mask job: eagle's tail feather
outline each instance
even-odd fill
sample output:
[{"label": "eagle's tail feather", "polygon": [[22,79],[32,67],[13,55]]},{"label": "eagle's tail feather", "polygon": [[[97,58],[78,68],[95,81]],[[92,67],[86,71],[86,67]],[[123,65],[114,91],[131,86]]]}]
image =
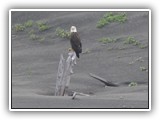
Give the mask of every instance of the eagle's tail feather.
[{"label": "eagle's tail feather", "polygon": [[76,52],[76,55],[79,59],[79,54],[80,53]]}]

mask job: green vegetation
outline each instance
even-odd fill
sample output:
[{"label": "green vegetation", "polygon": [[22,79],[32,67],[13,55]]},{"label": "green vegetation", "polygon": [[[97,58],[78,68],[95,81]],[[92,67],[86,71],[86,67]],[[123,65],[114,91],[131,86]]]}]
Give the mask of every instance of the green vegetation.
[{"label": "green vegetation", "polygon": [[25,30],[25,26],[22,24],[16,24],[14,27],[16,31],[16,32],[23,31]]},{"label": "green vegetation", "polygon": [[23,26],[28,27],[32,27],[33,25],[33,21],[31,20],[29,20],[23,24],[25,25]]},{"label": "green vegetation", "polygon": [[55,33],[58,37],[65,38],[69,39],[71,35],[71,33],[70,32],[58,27],[55,32]]},{"label": "green vegetation", "polygon": [[133,37],[130,36],[128,37],[127,38],[124,42],[124,44],[131,44],[137,46],[135,45],[140,45],[140,43]]},{"label": "green vegetation", "polygon": [[102,37],[104,38],[100,38],[99,41],[100,42],[104,44],[116,42],[116,39],[111,38],[107,37]]},{"label": "green vegetation", "polygon": [[140,44],[139,47],[139,48],[144,49],[148,47],[148,45],[144,45]]},{"label": "green vegetation", "polygon": [[36,21],[36,24],[39,26],[46,25],[47,23],[47,21],[45,20],[38,20],[40,21]]},{"label": "green vegetation", "polygon": [[39,31],[44,31],[49,29],[50,27],[47,25],[41,25],[43,26],[39,26]]},{"label": "green vegetation", "polygon": [[50,28],[46,21],[42,20],[35,22],[37,24],[34,24],[34,21],[33,20],[29,20],[27,21],[22,24],[16,24],[14,27],[16,31],[16,32],[23,31],[27,28],[32,27],[35,25],[38,25],[35,27],[38,27],[39,32],[40,31],[44,31],[49,29]]},{"label": "green vegetation", "polygon": [[148,45],[145,45],[137,41],[134,37],[130,36],[128,37],[124,40],[124,44],[133,44],[131,45],[137,46],[142,49],[144,49],[148,47]]},{"label": "green vegetation", "polygon": [[41,42],[45,40],[45,37],[40,37],[39,41]]},{"label": "green vegetation", "polygon": [[127,85],[130,87],[133,87],[138,85],[137,82],[131,82]]},{"label": "green vegetation", "polygon": [[41,38],[37,35],[33,34],[30,35],[30,36],[31,41],[32,40],[37,40]]},{"label": "green vegetation", "polygon": [[[13,30],[17,32],[26,30],[25,33],[26,31],[29,37],[29,39],[33,40],[44,41],[45,39],[45,37],[41,37],[35,34],[41,31],[44,31],[49,29],[50,28],[46,21],[44,20],[37,21],[29,20],[21,24],[16,24],[13,26]],[[38,27],[38,31],[37,29]]]},{"label": "green vegetation", "polygon": [[[141,43],[132,36],[129,36],[122,39],[123,38],[115,38],[117,39],[108,37],[103,37],[97,40],[104,45],[110,43],[123,42],[123,44],[127,44],[123,46],[121,46],[117,49],[122,50],[124,50],[128,48],[126,45],[131,45],[139,47],[140,49],[144,49],[148,47],[148,45],[147,44],[143,44]],[[108,50],[112,50],[113,48],[114,47],[108,46]]]},{"label": "green vegetation", "polygon": [[37,41],[41,42],[45,40],[45,37],[41,37],[35,34],[32,34],[29,36],[31,40],[39,40]]},{"label": "green vegetation", "polygon": [[141,66],[140,69],[142,71],[146,71],[147,72],[148,71],[147,68],[146,68],[143,66]]},{"label": "green vegetation", "polygon": [[29,20],[23,24],[15,24],[13,27],[16,32],[24,31],[27,27],[32,27],[33,25],[33,21],[31,20]]},{"label": "green vegetation", "polygon": [[36,31],[32,29],[27,33],[30,34],[34,34],[35,32]]},{"label": "green vegetation", "polygon": [[37,23],[36,21],[39,31],[44,31],[49,29],[51,27],[48,26],[46,21],[42,20],[41,21],[37,21]]},{"label": "green vegetation", "polygon": [[110,23],[115,22],[124,23],[127,19],[127,17],[125,13],[114,13],[110,12],[105,14],[104,15],[97,23],[97,28],[101,28]]}]

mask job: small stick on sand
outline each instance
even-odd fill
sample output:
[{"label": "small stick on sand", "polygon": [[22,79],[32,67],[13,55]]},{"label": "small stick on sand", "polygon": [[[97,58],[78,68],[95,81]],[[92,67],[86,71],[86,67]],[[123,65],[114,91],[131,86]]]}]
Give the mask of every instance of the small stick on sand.
[{"label": "small stick on sand", "polygon": [[115,87],[119,86],[119,85],[112,83],[103,78],[96,75],[92,73],[89,73],[90,76],[98,80],[103,83],[107,86],[111,86]]},{"label": "small stick on sand", "polygon": [[75,99],[76,95],[85,96],[90,96],[90,95],[82,93],[76,92],[74,92],[72,98],[73,99]]}]

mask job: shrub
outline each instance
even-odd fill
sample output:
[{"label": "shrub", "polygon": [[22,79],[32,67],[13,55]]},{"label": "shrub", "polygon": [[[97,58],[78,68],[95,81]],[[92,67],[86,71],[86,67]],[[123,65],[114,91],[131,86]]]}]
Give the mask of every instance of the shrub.
[{"label": "shrub", "polygon": [[55,32],[55,33],[58,37],[65,38],[69,39],[71,35],[71,33],[70,32],[58,27]]},{"label": "shrub", "polygon": [[127,19],[126,14],[124,13],[114,13],[114,14],[111,12],[105,14],[104,15],[97,23],[97,28],[101,28],[108,24],[113,22],[117,22],[124,23]]},{"label": "shrub", "polygon": [[143,67],[142,65],[140,68],[141,71],[147,71],[147,68]]},{"label": "shrub", "polygon": [[25,25],[23,26],[28,27],[32,27],[33,25],[33,21],[31,20],[29,20],[23,24]]},{"label": "shrub", "polygon": [[144,49],[148,47],[148,45],[144,45],[142,44],[138,46],[140,47],[138,48]]},{"label": "shrub", "polygon": [[47,25],[42,25],[40,26],[39,27],[39,31],[44,31],[49,29],[50,27]]},{"label": "shrub", "polygon": [[129,87],[133,87],[138,85],[137,84],[136,82],[132,82],[128,84]]},{"label": "shrub", "polygon": [[48,26],[46,21],[42,20],[43,21],[38,21],[36,22],[38,26],[39,31],[44,31],[49,29],[51,27]]},{"label": "shrub", "polygon": [[21,24],[16,24],[14,27],[16,31],[16,32],[23,31],[25,30],[25,26],[24,26]]},{"label": "shrub", "polygon": [[36,40],[40,38],[40,37],[34,34],[31,34],[30,37],[31,40]]},{"label": "shrub", "polygon": [[136,40],[134,39],[136,38],[130,36],[128,37],[127,38],[124,42],[124,44],[129,44],[136,45],[140,45],[140,43]]},{"label": "shrub", "polygon": [[116,42],[116,40],[112,38],[106,37],[102,37],[104,38],[99,39],[99,43],[100,42],[104,44],[115,42]]},{"label": "shrub", "polygon": [[36,30],[32,29],[27,33],[30,34],[34,34],[36,32],[34,31]]}]

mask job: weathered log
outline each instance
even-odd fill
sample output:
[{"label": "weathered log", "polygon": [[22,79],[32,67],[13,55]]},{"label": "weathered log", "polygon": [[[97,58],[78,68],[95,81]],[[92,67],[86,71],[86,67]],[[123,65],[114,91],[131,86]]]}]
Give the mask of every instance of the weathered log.
[{"label": "weathered log", "polygon": [[89,73],[90,76],[98,80],[103,83],[107,86],[111,86],[116,87],[120,85],[116,84],[115,84],[109,81],[108,81],[105,79],[92,73]]},{"label": "weathered log", "polygon": [[64,96],[65,92],[65,88],[69,86],[70,82],[70,76],[73,72],[73,68],[72,68],[76,63],[76,56],[75,52],[71,51],[68,53],[68,57],[66,61],[65,60],[63,56],[64,55],[61,55],[58,69],[57,78],[55,92],[55,96]]},{"label": "weathered log", "polygon": [[62,54],[61,53],[60,60],[58,68],[57,78],[55,92],[55,96],[59,96],[61,92],[62,83],[64,71],[65,60]]}]

